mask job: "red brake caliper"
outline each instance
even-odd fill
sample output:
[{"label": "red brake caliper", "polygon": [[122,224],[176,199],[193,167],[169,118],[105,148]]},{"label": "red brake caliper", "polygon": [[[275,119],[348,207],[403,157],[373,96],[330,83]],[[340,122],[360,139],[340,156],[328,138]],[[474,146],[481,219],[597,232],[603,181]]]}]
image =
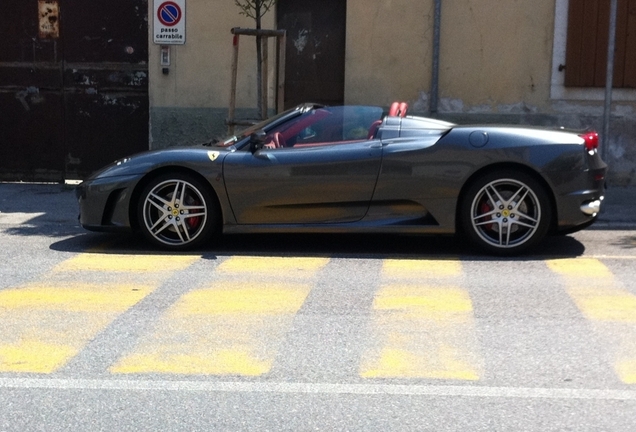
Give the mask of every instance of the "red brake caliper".
[{"label": "red brake caliper", "polygon": [[[192,217],[187,219],[186,222],[190,229],[195,230],[200,224],[202,219],[201,216],[195,216],[197,217]],[[201,204],[198,200],[194,199],[191,199],[192,202],[188,204],[190,205],[197,206]]]},{"label": "red brake caliper", "polygon": [[[483,215],[484,214],[489,213],[493,209],[488,205],[489,204],[485,201],[481,204],[480,209]],[[488,230],[493,230],[494,224],[486,224],[488,225],[484,225],[484,228]]]}]

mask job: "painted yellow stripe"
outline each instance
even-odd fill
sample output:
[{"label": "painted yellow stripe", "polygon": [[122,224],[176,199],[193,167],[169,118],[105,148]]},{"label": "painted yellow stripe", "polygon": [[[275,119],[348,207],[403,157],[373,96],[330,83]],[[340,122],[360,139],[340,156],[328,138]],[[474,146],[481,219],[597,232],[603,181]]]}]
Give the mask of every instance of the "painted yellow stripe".
[{"label": "painted yellow stripe", "polygon": [[[46,282],[35,282],[25,286],[0,291],[0,372],[51,373],[63,366],[120,315],[136,304],[158,287],[173,271],[185,268],[199,257],[194,256],[180,257],[115,255],[94,253],[78,255],[62,263],[43,278]],[[123,283],[126,274],[143,274],[153,282]]]},{"label": "painted yellow stripe", "polygon": [[546,261],[547,266],[564,279],[567,292],[583,315],[592,323],[595,330],[605,340],[609,342],[609,349],[613,350],[613,367],[618,377],[625,383],[636,384],[636,295],[624,288],[622,284],[602,262],[596,259],[564,259]]},{"label": "painted yellow stripe", "polygon": [[429,352],[425,355],[419,354],[407,349],[383,348],[376,362],[371,366],[363,367],[362,378],[412,378],[475,381],[479,380],[479,375],[471,362],[460,358],[456,349],[441,343],[436,346],[429,348]]},{"label": "painted yellow stripe", "polygon": [[58,272],[88,271],[113,272],[173,272],[185,268],[201,258],[200,256],[192,255],[135,255],[117,254],[87,253],[78,255],[58,265],[53,271]]},{"label": "painted yellow stripe", "polygon": [[64,364],[79,352],[74,347],[62,345],[58,341],[54,344],[47,344],[38,339],[34,340],[22,338],[19,343],[11,344],[4,343],[0,345],[0,372],[50,373]]},{"label": "painted yellow stripe", "polygon": [[222,289],[208,289],[194,291],[184,296],[172,312],[174,316],[183,316],[199,314],[208,315],[235,314],[252,314],[273,315],[289,313],[294,313],[302,306],[307,294],[305,285],[293,285],[267,284],[255,286],[235,283],[223,284]]},{"label": "painted yellow stripe", "polygon": [[279,275],[283,274],[287,277],[296,276],[311,276],[323,267],[329,262],[329,258],[312,258],[290,257],[232,257],[220,264],[216,271],[221,274],[236,274],[255,273],[260,275],[265,274],[272,274]]},{"label": "painted yellow stripe", "polygon": [[466,291],[458,288],[415,287],[411,286],[390,285],[383,288],[375,297],[373,307],[376,310],[399,310],[405,312],[411,312],[418,316],[426,316],[430,318],[443,317],[456,313],[457,314],[468,313],[472,312],[472,303]]},{"label": "painted yellow stripe", "polygon": [[6,313],[10,311],[22,310],[26,311],[41,310],[83,312],[118,312],[123,311],[135,304],[148,294],[154,287],[137,285],[89,284],[76,284],[69,286],[57,286],[33,285],[18,289],[13,289],[0,291],[0,313]]},{"label": "painted yellow stripe", "polygon": [[0,291],[0,319],[3,329],[0,339],[0,372],[19,372],[50,373],[62,366],[120,314],[134,305],[155,288],[149,286],[100,285],[77,284],[69,286],[57,287],[29,286],[19,289]]},{"label": "painted yellow stripe", "polygon": [[[636,357],[632,357],[634,358],[629,358],[617,360],[615,367],[617,373],[623,382],[627,384],[636,384]],[[633,344],[633,338],[632,341]]]},{"label": "painted yellow stripe", "polygon": [[201,347],[198,351],[204,351],[202,355],[195,352],[184,354],[182,346],[177,345],[173,347],[160,346],[155,352],[141,353],[133,353],[111,368],[109,372],[122,374],[139,373],[149,373],[207,375],[225,375],[258,376],[265,374],[271,369],[271,361],[263,361],[258,359],[251,350],[245,350],[240,347],[229,349],[218,349],[211,352],[205,351],[205,347]]},{"label": "painted yellow stripe", "polygon": [[581,287],[568,287],[567,291],[580,310],[588,319],[596,321],[636,323],[636,296],[622,289],[604,289]]},{"label": "painted yellow stripe", "polygon": [[[600,261],[596,259],[582,258],[570,259],[548,260],[545,262],[552,271],[565,277],[574,278],[592,279],[594,283],[598,283],[601,280],[606,278],[613,279],[613,275],[609,269]],[[578,281],[579,285],[583,281]]]},{"label": "painted yellow stripe", "polygon": [[461,273],[461,265],[460,261],[452,260],[399,260],[389,259],[384,261],[382,276],[393,278],[406,276],[410,278],[417,277],[442,277],[459,276]]},{"label": "painted yellow stripe", "polygon": [[113,373],[147,373],[202,374],[258,376],[268,372],[271,368],[279,345],[286,331],[311,289],[311,284],[264,284],[257,289],[245,284],[225,283],[219,287],[197,290],[186,295],[167,312],[158,323],[155,332],[144,340],[131,355],[123,358],[109,370]]},{"label": "painted yellow stripe", "polygon": [[580,310],[589,320],[598,321],[636,323],[636,296],[622,287],[620,283],[603,263],[594,259],[564,259],[547,261],[548,267],[565,278],[567,292]]},{"label": "painted yellow stripe", "polygon": [[401,279],[399,284],[389,283],[383,284],[374,299],[371,326],[372,335],[370,347],[363,353],[359,374],[365,378],[417,378],[463,380],[479,380],[482,361],[477,351],[472,301],[466,291],[454,285],[440,284],[440,279],[450,283],[462,274],[461,261],[411,260],[385,260],[382,275],[385,280]]},{"label": "painted yellow stripe", "polygon": [[[130,355],[124,357],[110,368],[111,373],[157,373],[258,376],[268,373],[271,369],[279,347],[296,314],[303,304],[312,287],[315,274],[328,263],[328,259],[311,258],[232,257],[217,266],[214,285],[193,291],[183,296],[158,322],[155,330],[145,337]],[[267,282],[262,282],[263,273],[267,276]]]}]

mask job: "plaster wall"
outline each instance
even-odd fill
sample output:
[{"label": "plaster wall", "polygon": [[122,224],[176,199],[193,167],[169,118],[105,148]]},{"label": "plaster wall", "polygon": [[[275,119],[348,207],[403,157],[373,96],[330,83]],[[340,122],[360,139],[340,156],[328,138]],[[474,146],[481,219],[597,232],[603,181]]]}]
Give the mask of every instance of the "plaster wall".
[{"label": "plaster wall", "polygon": [[407,0],[370,1],[366,0],[347,0],[347,30],[345,68],[345,104],[377,104],[387,106],[397,100],[414,101],[418,99],[420,92],[430,87],[432,50],[434,4],[432,0],[413,1]]}]

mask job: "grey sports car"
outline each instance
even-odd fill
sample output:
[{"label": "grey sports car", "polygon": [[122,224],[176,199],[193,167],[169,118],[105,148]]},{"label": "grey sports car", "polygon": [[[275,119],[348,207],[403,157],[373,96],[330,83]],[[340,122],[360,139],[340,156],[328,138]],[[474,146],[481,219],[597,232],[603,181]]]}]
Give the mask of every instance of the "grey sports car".
[{"label": "grey sports car", "polygon": [[77,188],[81,225],[90,231],[139,230],[153,244],[174,250],[198,247],[220,233],[293,232],[313,233],[332,232],[432,234],[463,234],[487,252],[502,255],[516,254],[535,246],[548,233],[573,232],[593,223],[600,209],[607,167],[598,153],[598,134],[590,131],[582,133],[507,126],[460,126],[437,120],[406,115],[406,103],[394,103],[388,112],[379,107],[304,104],[277,115],[221,142],[212,142],[194,147],[178,147],[143,153],[119,160],[90,176]]}]

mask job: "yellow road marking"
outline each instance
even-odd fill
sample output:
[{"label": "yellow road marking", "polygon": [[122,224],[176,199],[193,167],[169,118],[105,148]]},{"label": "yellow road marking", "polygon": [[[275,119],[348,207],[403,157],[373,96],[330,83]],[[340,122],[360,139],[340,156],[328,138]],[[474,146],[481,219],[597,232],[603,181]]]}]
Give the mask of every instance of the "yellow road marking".
[{"label": "yellow road marking", "polygon": [[302,305],[307,295],[306,286],[300,285],[263,284],[257,286],[235,283],[226,283],[219,289],[215,288],[195,291],[185,295],[171,313],[175,316],[184,316],[198,314],[208,315],[249,314],[275,315],[289,313],[295,313]]},{"label": "yellow road marking", "polygon": [[0,314],[7,311],[20,309],[28,311],[35,310],[69,311],[80,312],[120,312],[135,304],[155,288],[154,287],[134,285],[92,284],[76,284],[69,286],[57,286],[33,285],[18,289],[13,289],[0,291]]},{"label": "yellow road marking", "polygon": [[383,265],[383,277],[403,277],[407,275],[410,277],[442,277],[457,276],[461,274],[461,265],[460,261],[448,260],[410,260],[386,259]]},{"label": "yellow road marking", "polygon": [[613,275],[611,272],[603,263],[596,259],[584,258],[579,258],[575,259],[569,259],[547,260],[546,263],[551,270],[566,277],[583,278],[593,278],[594,283],[598,283],[602,279],[608,278],[613,280]]},{"label": "yellow road marking", "polygon": [[460,380],[477,381],[480,377],[471,363],[458,357],[457,350],[442,343],[435,347],[431,347],[431,352],[425,356],[416,354],[411,350],[384,348],[381,352],[375,368],[367,367],[361,375],[364,378],[388,378],[392,377]]},{"label": "yellow road marking", "polygon": [[170,352],[179,350],[183,347],[176,346],[172,351],[163,347],[154,352],[142,353],[135,353],[125,358],[110,369],[111,373],[129,374],[134,373],[146,373],[151,372],[169,374],[186,374],[227,375],[258,376],[268,372],[272,366],[270,361],[260,361],[254,357],[253,352],[247,352],[236,349],[220,349],[213,352],[205,352],[201,355],[194,353],[184,354],[180,352]]},{"label": "yellow road marking", "polygon": [[[170,262],[165,256],[131,256],[90,253],[78,255],[62,263],[43,278],[48,280],[0,291],[0,321],[3,330],[0,334],[0,372],[52,373],[64,365],[77,354],[100,332],[120,315],[132,307],[157,288],[173,271],[185,268],[198,258],[190,256]],[[121,283],[123,272],[145,272],[153,283]]]},{"label": "yellow road marking", "polygon": [[[311,258],[232,257],[217,266],[214,284],[191,292],[185,295],[159,319],[154,331],[143,338],[133,352],[124,357],[110,368],[111,373],[157,373],[259,376],[270,372],[279,347],[289,327],[313,286],[314,275],[330,260]],[[267,275],[267,282],[261,282],[262,274]]]},{"label": "yellow road marking", "polygon": [[327,264],[329,260],[328,258],[311,258],[289,257],[233,257],[220,264],[217,269],[217,273],[237,273],[242,274],[249,273],[264,274],[262,273],[279,275],[283,273],[287,276],[311,276]]},{"label": "yellow road marking", "polygon": [[0,335],[0,372],[20,372],[51,373],[64,364],[75,355],[98,333],[121,313],[133,306],[155,288],[150,286],[100,285],[79,284],[63,287],[35,285],[17,289],[0,291],[0,321],[3,325],[3,331]]},{"label": "yellow road marking", "polygon": [[590,320],[613,322],[624,322],[636,324],[636,296],[624,290],[607,288],[600,291],[599,288],[569,287],[567,291],[583,314]]},{"label": "yellow road marking", "polygon": [[185,268],[201,258],[199,256],[185,255],[181,256],[169,255],[137,255],[115,254],[84,253],[76,256],[58,265],[53,271],[58,272],[87,271],[99,271],[103,272],[107,271],[120,272],[173,272]]},{"label": "yellow road marking", "polygon": [[[373,305],[374,314],[371,322],[372,340],[371,345],[363,354],[360,366],[360,376],[366,378],[418,378],[464,380],[479,380],[482,361],[477,350],[472,302],[466,291],[454,285],[447,285],[462,274],[460,261],[386,260],[382,272],[383,279],[394,281],[382,285],[375,297]],[[400,283],[393,283],[398,278]]]},{"label": "yellow road marking", "polygon": [[431,319],[447,319],[454,314],[460,316],[472,312],[472,303],[466,291],[462,289],[450,287],[428,287],[396,285],[388,285],[376,294],[373,306],[374,310],[394,310],[420,317],[424,316]]},{"label": "yellow road marking", "polygon": [[591,322],[596,332],[601,335],[603,340],[609,341],[608,346],[613,348],[613,367],[620,380],[629,384],[636,384],[636,296],[623,287],[621,283],[605,265],[597,259],[578,259],[546,260],[547,267],[564,278],[567,292],[583,315]]},{"label": "yellow road marking", "polygon": [[19,372],[42,373],[50,373],[62,365],[70,358],[77,354],[76,347],[60,345],[59,341],[54,344],[50,344],[37,340],[31,340],[22,338],[21,342],[14,344],[9,344],[3,343],[0,347],[0,372]]},{"label": "yellow road marking", "polygon": [[618,374],[621,378],[624,383],[629,384],[636,384],[636,358],[629,359],[619,360],[616,363],[616,369]]}]

